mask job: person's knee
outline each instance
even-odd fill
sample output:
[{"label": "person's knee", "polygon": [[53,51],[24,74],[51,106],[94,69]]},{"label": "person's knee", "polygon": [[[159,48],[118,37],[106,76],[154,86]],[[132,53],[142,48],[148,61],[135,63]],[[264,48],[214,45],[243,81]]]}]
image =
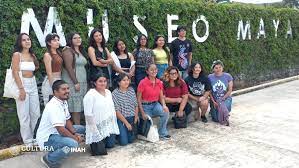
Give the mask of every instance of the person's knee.
[{"label": "person's knee", "polygon": [[75,140],[71,138],[70,137],[67,143],[66,142],[66,146],[67,146],[71,148],[75,148],[79,147],[79,143]]}]

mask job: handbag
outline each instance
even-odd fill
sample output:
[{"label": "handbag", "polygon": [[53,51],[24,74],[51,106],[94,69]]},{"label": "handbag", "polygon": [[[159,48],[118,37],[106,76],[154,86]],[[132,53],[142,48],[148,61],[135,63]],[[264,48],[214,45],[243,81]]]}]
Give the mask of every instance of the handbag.
[{"label": "handbag", "polygon": [[[19,95],[19,89],[17,85],[13,76],[11,66],[10,67],[10,68],[6,70],[6,75],[5,79],[4,90],[3,97],[18,99]],[[19,71],[19,76],[22,82],[22,73],[23,72]]]},{"label": "handbag", "polygon": [[137,133],[143,136],[147,137],[149,130],[150,130],[151,122],[149,119],[143,120],[141,117],[138,124],[137,132],[139,132]]},{"label": "handbag", "polygon": [[181,117],[178,117],[176,114],[173,119],[174,121],[174,126],[176,129],[185,128],[187,127],[187,118],[185,114]]},{"label": "handbag", "polygon": [[146,122],[147,124],[149,120],[150,124],[149,129],[149,132],[148,130],[147,136],[144,136],[140,134],[139,136],[138,134],[138,139],[145,140],[145,141],[154,142],[152,143],[159,141],[159,136],[157,127],[154,125],[152,120],[150,116],[147,116],[148,118]]},{"label": "handbag", "polygon": [[107,151],[105,147],[105,145],[103,141],[98,141],[100,142],[95,142],[90,144],[91,152],[92,156],[102,155],[106,155],[108,154]]}]

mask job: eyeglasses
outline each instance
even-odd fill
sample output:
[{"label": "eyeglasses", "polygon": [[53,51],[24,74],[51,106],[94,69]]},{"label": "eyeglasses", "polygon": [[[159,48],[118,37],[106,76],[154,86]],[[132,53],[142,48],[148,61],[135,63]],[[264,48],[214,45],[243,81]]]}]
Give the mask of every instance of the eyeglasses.
[{"label": "eyeglasses", "polygon": [[177,75],[179,73],[176,72],[172,72],[174,73],[168,73],[171,75]]}]

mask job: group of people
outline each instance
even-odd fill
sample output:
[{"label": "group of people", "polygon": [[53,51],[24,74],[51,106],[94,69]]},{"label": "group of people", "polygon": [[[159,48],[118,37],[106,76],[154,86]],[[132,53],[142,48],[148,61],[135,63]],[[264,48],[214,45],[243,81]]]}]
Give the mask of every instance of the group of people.
[{"label": "group of people", "polygon": [[[220,60],[214,61],[212,65],[213,74],[206,76],[202,64],[198,62],[192,62],[192,44],[186,37],[186,29],[183,25],[177,28],[178,38],[171,43],[170,49],[166,48],[165,39],[162,35],[156,36],[152,49],[148,48],[148,38],[144,35],[139,36],[136,47],[132,53],[128,52],[125,41],[120,39],[116,39],[111,54],[106,46],[102,31],[96,28],[91,32],[87,52],[83,48],[80,33],[71,33],[67,39],[67,45],[60,51],[59,36],[55,34],[47,34],[46,41],[47,51],[44,55],[43,60],[47,74],[42,85],[42,94],[45,107],[34,139],[34,132],[40,113],[40,106],[34,73],[39,67],[39,63],[32,49],[31,39],[28,34],[22,33],[18,36],[12,60],[13,75],[20,91],[19,97],[16,101],[22,139],[26,146],[39,145],[42,149],[46,146],[55,149],[42,157],[42,162],[51,167],[59,166],[61,162],[70,152],[69,148],[78,147],[79,143],[83,141],[93,147],[99,142],[104,143],[106,148],[112,148],[117,141],[121,146],[131,143],[137,138],[133,131],[136,124],[141,119],[145,120],[149,117],[159,116],[160,120],[158,132],[161,139],[170,139],[167,127],[169,112],[175,112],[177,117],[188,116],[192,110],[191,104],[195,104],[198,108],[196,119],[201,118],[202,122],[207,122],[206,113],[210,104],[212,120],[218,122],[225,120],[228,126],[228,116],[220,119],[217,112],[223,104],[230,112],[232,102],[231,95],[233,84],[233,80],[230,74],[223,72],[224,65]],[[80,113],[84,112],[86,127],[80,125]]]}]

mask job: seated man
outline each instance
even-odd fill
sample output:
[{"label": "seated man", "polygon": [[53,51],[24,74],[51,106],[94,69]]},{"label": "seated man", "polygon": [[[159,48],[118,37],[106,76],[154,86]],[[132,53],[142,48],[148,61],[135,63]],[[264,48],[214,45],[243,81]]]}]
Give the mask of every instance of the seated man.
[{"label": "seated man", "polygon": [[41,158],[41,161],[48,167],[59,167],[61,164],[61,160],[68,156],[71,151],[71,148],[75,148],[79,146],[79,143],[83,141],[82,134],[86,133],[85,132],[85,127],[80,125],[72,125],[71,118],[70,114],[68,110],[67,100],[69,97],[69,86],[65,81],[61,80],[56,80],[53,84],[52,88],[54,96],[46,105],[44,110],[42,116],[36,137],[38,144],[41,149],[45,149],[49,151],[46,155]]},{"label": "seated man", "polygon": [[164,83],[163,87],[164,87],[163,91],[164,91],[165,100],[166,104],[169,109],[170,112],[177,112],[176,115],[181,118],[184,114],[188,115],[190,114],[192,110],[192,106],[187,102],[188,100],[188,89],[186,83],[181,79],[178,68],[177,68],[173,66],[169,66],[165,72],[164,77]]}]

